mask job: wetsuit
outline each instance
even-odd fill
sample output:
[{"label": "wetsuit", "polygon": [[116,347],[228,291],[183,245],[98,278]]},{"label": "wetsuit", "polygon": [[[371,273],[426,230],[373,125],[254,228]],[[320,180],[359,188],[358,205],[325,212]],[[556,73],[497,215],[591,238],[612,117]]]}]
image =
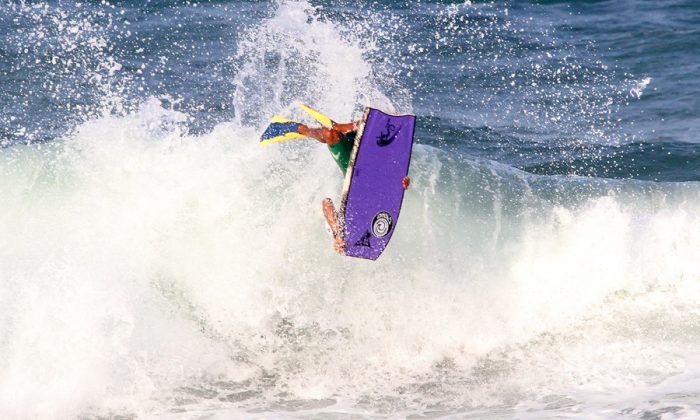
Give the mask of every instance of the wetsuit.
[{"label": "wetsuit", "polygon": [[334,145],[328,147],[333,157],[343,173],[345,175],[349,164],[352,151],[357,132],[355,131],[350,131],[350,132],[343,134],[340,141]]}]

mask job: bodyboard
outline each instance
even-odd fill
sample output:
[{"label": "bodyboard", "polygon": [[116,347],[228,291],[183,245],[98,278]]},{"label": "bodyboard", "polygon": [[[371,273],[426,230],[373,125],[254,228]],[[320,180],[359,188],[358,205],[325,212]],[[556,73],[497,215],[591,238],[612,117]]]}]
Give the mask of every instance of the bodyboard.
[{"label": "bodyboard", "polygon": [[405,191],[402,185],[403,178],[408,175],[415,124],[415,115],[394,116],[372,108],[365,108],[364,123],[358,132],[345,179],[340,212],[343,216],[343,235],[346,245],[345,255],[360,258],[375,260],[380,256],[390,241],[397,224]]}]

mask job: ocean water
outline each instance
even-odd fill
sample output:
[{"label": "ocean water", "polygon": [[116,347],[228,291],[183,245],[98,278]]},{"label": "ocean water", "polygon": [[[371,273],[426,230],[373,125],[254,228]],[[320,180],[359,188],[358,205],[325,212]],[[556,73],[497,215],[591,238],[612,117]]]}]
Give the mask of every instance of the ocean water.
[{"label": "ocean water", "polygon": [[[700,80],[700,3],[694,0],[487,2],[413,1],[0,1],[0,418],[162,419],[297,418],[587,418],[671,419],[700,417]],[[336,256],[324,228],[319,205],[323,197],[339,198],[342,178],[326,149],[306,140],[259,148],[257,139],[272,114],[303,119],[295,100],[307,102],[342,122],[358,118],[364,105],[418,116],[411,179],[399,227],[386,253],[375,263]]]}]

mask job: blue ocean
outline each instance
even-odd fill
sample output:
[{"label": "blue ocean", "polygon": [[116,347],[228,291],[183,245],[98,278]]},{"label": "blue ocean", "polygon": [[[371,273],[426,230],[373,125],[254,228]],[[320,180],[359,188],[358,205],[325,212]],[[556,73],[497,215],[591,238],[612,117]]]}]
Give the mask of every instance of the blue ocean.
[{"label": "blue ocean", "polygon": [[[473,419],[688,419],[700,417],[700,1],[693,0],[512,1],[508,2],[264,0],[258,1],[0,1],[0,417],[8,419],[277,419]],[[307,103],[343,123],[360,117],[365,106],[417,117],[410,183],[392,242],[376,263],[335,255],[320,212],[323,197],[340,200],[343,177],[323,144],[297,139],[263,148],[257,142],[273,114],[311,123],[296,103]]]}]

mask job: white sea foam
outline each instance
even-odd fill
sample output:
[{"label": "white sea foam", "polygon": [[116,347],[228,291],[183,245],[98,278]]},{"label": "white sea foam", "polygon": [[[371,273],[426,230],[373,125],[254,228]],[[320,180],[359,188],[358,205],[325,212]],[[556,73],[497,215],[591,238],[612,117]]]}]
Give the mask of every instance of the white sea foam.
[{"label": "white sea foam", "polygon": [[517,407],[548,403],[553,395],[569,395],[578,407],[587,405],[586,395],[608,395],[616,389],[645,388],[680,375],[692,377],[690,344],[697,336],[700,224],[696,183],[664,186],[621,181],[607,186],[580,180],[561,180],[556,191],[507,168],[460,160],[428,147],[416,147],[413,180],[394,242],[377,263],[340,258],[332,253],[320,215],[320,198],[338,192],[341,180],[325,151],[313,144],[260,149],[253,130],[228,124],[197,138],[178,131],[181,115],[151,102],[129,117],[106,117],[80,126],[75,135],[53,145],[20,147],[3,151],[2,176],[6,204],[0,209],[2,285],[2,413],[12,417],[126,410],[135,414],[169,409],[171,395],[180,395],[186,409],[261,407],[267,410],[284,410],[282,401],[302,400],[312,407],[320,400],[331,407],[346,400],[370,410],[423,411],[429,404],[448,409],[518,403]]},{"label": "white sea foam", "polygon": [[[244,43],[240,59],[248,66],[239,82],[239,119],[198,137],[187,133],[182,124],[186,117],[152,99],[127,116],[105,116],[80,125],[72,135],[51,144],[14,147],[0,154],[0,238],[0,416],[10,418],[130,414],[181,418],[187,416],[310,416],[333,412],[350,416],[476,413],[493,416],[638,416],[650,413],[692,416],[698,411],[695,403],[700,274],[700,184],[670,184],[530,176],[506,166],[474,160],[426,146],[416,145],[411,174],[413,181],[391,246],[376,263],[335,256],[323,228],[319,200],[339,193],[341,177],[323,147],[304,141],[260,149],[256,121],[279,110],[270,105],[258,116],[252,103],[255,74],[271,69],[253,59],[255,48]],[[332,76],[330,95],[314,93],[320,79],[303,77],[295,87],[340,118],[352,118],[358,98],[389,102],[378,89],[360,92],[376,75],[364,57],[364,47],[336,34],[330,23],[309,20],[308,3],[288,2],[259,34],[294,43],[290,32],[302,24],[305,36],[320,41],[294,46]],[[293,71],[273,68],[279,74],[271,104],[282,107]],[[344,47],[342,57],[324,45],[329,37]]]},{"label": "white sea foam", "polygon": [[636,98],[636,99],[640,99],[642,95],[642,94],[646,88],[650,83],[652,79],[649,77],[647,77],[640,80],[640,81],[635,84],[635,86],[630,89],[630,94]]}]

